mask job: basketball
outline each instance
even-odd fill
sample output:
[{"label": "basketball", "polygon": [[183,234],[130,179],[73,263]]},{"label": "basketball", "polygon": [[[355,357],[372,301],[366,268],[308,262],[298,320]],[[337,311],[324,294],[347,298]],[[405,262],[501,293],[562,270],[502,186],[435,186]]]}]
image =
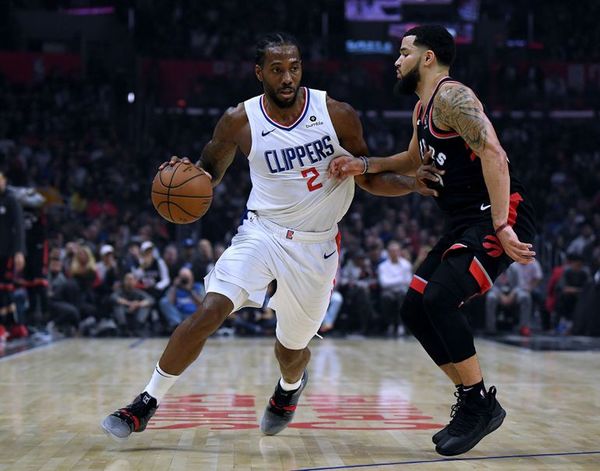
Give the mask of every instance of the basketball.
[{"label": "basketball", "polygon": [[172,166],[168,165],[157,173],[152,184],[151,198],[154,206],[160,215],[168,221],[178,224],[188,224],[196,221],[206,213],[212,201],[212,187],[210,178],[201,169],[190,163],[179,162]]}]

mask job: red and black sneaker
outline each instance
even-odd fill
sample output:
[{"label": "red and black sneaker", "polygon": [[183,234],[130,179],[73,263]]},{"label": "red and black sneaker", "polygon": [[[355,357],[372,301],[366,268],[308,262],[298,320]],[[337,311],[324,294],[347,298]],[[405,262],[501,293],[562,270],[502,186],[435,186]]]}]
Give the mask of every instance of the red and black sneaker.
[{"label": "red and black sneaker", "polygon": [[282,389],[279,380],[262,418],[260,428],[265,435],[274,435],[286,428],[293,418],[300,396],[306,385],[308,380],[308,372],[304,371],[299,388],[293,391],[286,391]]},{"label": "red and black sneaker", "polygon": [[146,392],[144,392],[136,397],[133,402],[124,408],[120,409],[109,415],[102,421],[101,426],[106,433],[113,438],[119,440],[126,440],[132,432],[141,432],[146,429],[147,424],[158,408],[157,400]]}]

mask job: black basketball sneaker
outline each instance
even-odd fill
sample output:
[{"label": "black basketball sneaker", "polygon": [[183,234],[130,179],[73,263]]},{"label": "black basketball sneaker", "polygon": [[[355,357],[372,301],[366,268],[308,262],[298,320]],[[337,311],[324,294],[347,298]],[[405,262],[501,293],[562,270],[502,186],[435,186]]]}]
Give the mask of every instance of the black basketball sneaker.
[{"label": "black basketball sneaker", "polygon": [[142,432],[146,427],[148,422],[154,414],[158,407],[156,399],[145,392],[144,392],[136,397],[132,403],[121,409],[120,409],[109,415],[102,421],[101,425],[103,429],[108,435],[117,440],[126,440],[132,432]]},{"label": "black basketball sneaker", "polygon": [[448,429],[452,424],[456,416],[457,412],[463,403],[465,397],[462,385],[457,385],[454,394],[456,398],[456,403],[451,406],[451,414],[450,412],[451,421],[447,425],[432,436],[432,440],[434,444],[438,444],[440,441],[444,440],[448,433]]},{"label": "black basketball sneaker", "polygon": [[286,391],[281,388],[279,381],[271,398],[262,418],[260,428],[265,435],[274,435],[286,428],[293,418],[300,396],[306,385],[308,380],[308,373],[304,371],[299,388],[293,391]]},{"label": "black basketball sneaker", "polygon": [[466,394],[463,403],[458,407],[455,415],[447,429],[447,435],[438,442],[435,450],[440,454],[446,456],[452,456],[464,453],[473,448],[483,437],[499,428],[507,414],[496,399],[496,389],[493,385],[484,397],[480,397]]}]

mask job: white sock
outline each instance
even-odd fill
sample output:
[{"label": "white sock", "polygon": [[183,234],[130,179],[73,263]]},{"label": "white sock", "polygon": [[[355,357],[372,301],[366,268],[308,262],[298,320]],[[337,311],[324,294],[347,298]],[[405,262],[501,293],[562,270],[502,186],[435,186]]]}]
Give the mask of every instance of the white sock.
[{"label": "white sock", "polygon": [[144,390],[150,395],[156,399],[159,404],[162,399],[177,380],[179,376],[169,374],[165,372],[160,368],[158,362],[150,381]]},{"label": "white sock", "polygon": [[302,377],[295,383],[287,383],[282,376],[279,383],[281,387],[284,391],[292,391],[297,389],[301,386]]}]

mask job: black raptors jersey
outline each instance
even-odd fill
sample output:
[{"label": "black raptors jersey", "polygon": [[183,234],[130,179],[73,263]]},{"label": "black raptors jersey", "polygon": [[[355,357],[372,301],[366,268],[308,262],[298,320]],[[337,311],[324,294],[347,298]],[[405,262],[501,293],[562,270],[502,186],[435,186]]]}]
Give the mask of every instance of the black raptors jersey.
[{"label": "black raptors jersey", "polygon": [[[425,110],[420,101],[417,106],[417,134],[421,160],[428,148],[432,150],[432,156],[435,167],[445,170],[445,174],[441,178],[441,183],[433,185],[440,195],[435,198],[438,205],[448,218],[450,225],[454,227],[487,219],[491,219],[490,203],[489,195],[485,183],[480,159],[475,154],[464,140],[454,131],[446,131],[438,129],[433,122],[432,115],[434,99],[441,85],[448,82],[459,83],[446,76],[439,82],[434,91]],[[513,177],[509,162],[510,188],[511,195],[517,193],[523,196],[523,186]]]}]

